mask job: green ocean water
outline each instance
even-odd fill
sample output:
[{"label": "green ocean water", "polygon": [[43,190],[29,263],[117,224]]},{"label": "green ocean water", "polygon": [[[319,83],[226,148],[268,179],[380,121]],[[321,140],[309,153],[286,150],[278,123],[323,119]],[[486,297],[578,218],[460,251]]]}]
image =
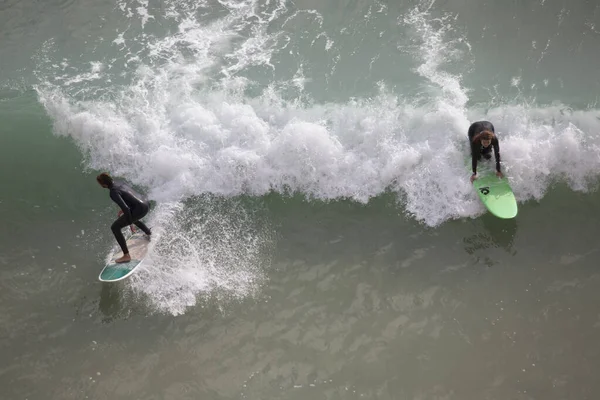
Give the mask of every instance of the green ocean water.
[{"label": "green ocean water", "polygon": [[[597,272],[600,152],[597,66],[600,52],[600,8],[591,1],[484,2],[476,5],[459,0],[432,2],[189,1],[8,2],[0,4],[0,348],[0,398],[9,399],[593,399],[600,393],[595,374],[599,366]],[[133,277],[116,285],[98,283],[98,276],[115,243],[109,228],[118,211],[94,177],[103,170],[128,181],[153,200],[147,222],[156,234],[148,259]],[[486,213],[470,185],[463,164],[469,123],[489,119],[498,131],[504,170],[519,202],[518,218],[504,222]]]}]

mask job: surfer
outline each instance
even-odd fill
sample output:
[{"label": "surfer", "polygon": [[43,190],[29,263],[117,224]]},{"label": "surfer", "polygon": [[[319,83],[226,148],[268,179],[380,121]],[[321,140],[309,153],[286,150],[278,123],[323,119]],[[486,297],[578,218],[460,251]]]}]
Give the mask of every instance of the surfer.
[{"label": "surfer", "polygon": [[477,162],[483,157],[487,160],[491,159],[491,153],[493,148],[496,164],[496,175],[500,178],[504,177],[501,171],[500,162],[499,143],[492,123],[485,121],[478,121],[471,124],[468,131],[468,136],[471,148],[472,166],[473,173],[469,181],[473,182],[477,177]]},{"label": "surfer", "polygon": [[140,220],[149,212],[149,203],[141,196],[130,187],[124,183],[119,181],[114,181],[112,177],[106,173],[102,173],[95,178],[101,186],[110,190],[110,197],[121,209],[123,213],[110,227],[124,255],[114,261],[117,263],[123,263],[131,260],[126,242],[121,230],[129,225],[134,224],[138,227],[150,238],[151,230]]}]

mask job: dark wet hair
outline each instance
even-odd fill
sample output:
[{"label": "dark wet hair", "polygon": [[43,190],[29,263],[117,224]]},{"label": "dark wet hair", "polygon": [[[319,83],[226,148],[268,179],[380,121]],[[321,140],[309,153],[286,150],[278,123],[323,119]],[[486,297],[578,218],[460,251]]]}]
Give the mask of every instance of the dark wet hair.
[{"label": "dark wet hair", "polygon": [[475,142],[473,143],[483,140],[491,140],[495,139],[495,134],[488,130],[484,130],[473,137],[472,142]]},{"label": "dark wet hair", "polygon": [[106,186],[110,186],[113,184],[113,180],[111,176],[107,173],[102,173],[96,177],[97,181],[101,184],[108,185]]}]

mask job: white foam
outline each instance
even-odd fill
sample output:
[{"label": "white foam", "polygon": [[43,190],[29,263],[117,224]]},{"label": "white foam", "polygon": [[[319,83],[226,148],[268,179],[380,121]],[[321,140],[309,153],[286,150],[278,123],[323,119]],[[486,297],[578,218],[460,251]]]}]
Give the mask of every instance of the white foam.
[{"label": "white foam", "polygon": [[[327,104],[308,107],[284,101],[273,86],[258,98],[244,98],[242,94],[249,82],[244,79],[226,79],[221,90],[196,93],[189,81],[200,82],[219,56],[211,56],[210,49],[232,34],[223,21],[215,23],[211,32],[185,19],[181,32],[150,44],[150,54],[169,61],[160,66],[139,68],[135,82],[113,103],[73,103],[56,87],[41,89],[40,96],[54,120],[57,133],[72,136],[89,156],[90,167],[107,169],[150,188],[151,197],[161,202],[176,201],[191,195],[209,192],[229,196],[245,193],[261,195],[273,189],[298,191],[319,199],[350,198],[364,203],[392,186],[404,196],[406,211],[417,219],[434,226],[450,218],[474,215],[481,211],[467,183],[463,162],[466,131],[471,120],[486,118],[492,120],[500,133],[503,159],[516,185],[531,188],[520,192],[521,199],[542,197],[546,187],[538,182],[540,176],[559,175],[567,179],[574,189],[584,189],[586,180],[596,167],[593,157],[582,160],[576,156],[586,135],[596,129],[595,111],[574,113],[572,117],[585,124],[582,137],[569,122],[574,120],[557,106],[536,110],[517,106],[494,109],[485,114],[466,110],[467,95],[458,77],[441,70],[441,65],[456,51],[450,44],[465,42],[445,38],[451,28],[444,24],[434,29],[426,13],[415,10],[402,22],[415,28],[422,41],[417,54],[424,62],[416,69],[438,92],[427,105],[417,106],[395,98],[382,86],[378,98],[367,100],[357,100],[344,104]],[[179,43],[191,43],[199,62],[192,65],[178,57]],[[538,165],[537,174],[525,171],[534,161]],[[565,159],[564,146],[570,149],[573,159]],[[251,62],[244,60],[234,70],[246,68]],[[539,149],[535,161],[530,158],[533,148]],[[247,39],[238,49],[253,43],[255,39]],[[256,60],[269,63],[261,54]],[[562,118],[563,124],[553,124],[557,118]],[[535,190],[527,182],[535,179]]]},{"label": "white foam", "polygon": [[139,272],[132,276],[130,280],[134,289],[148,296],[157,310],[177,315],[185,312],[186,308],[197,304],[199,293],[206,293],[218,300],[217,304],[224,305],[228,300],[249,297],[259,289],[264,279],[264,269],[269,260],[269,255],[262,250],[271,242],[267,231],[258,230],[250,215],[235,201],[224,201],[199,198],[192,202],[187,202],[185,206],[181,203],[164,203],[159,205],[150,221],[153,225],[153,237],[149,250],[149,255],[140,268]]},{"label": "white foam", "polygon": [[150,15],[148,11],[148,5],[149,1],[147,0],[137,0],[137,1],[139,5],[136,9],[136,10],[138,14],[141,18],[142,27],[146,27],[145,26],[149,19],[154,19],[154,16]]},{"label": "white foam", "polygon": [[[468,97],[459,75],[445,71],[447,64],[469,53],[468,43],[452,29],[451,18],[433,18],[417,8],[399,23],[415,35],[414,57],[421,62],[414,72],[422,79],[427,94],[415,100],[398,97],[381,84],[378,96],[341,103],[317,104],[285,99],[289,86],[304,90],[302,68],[288,81],[270,83],[258,96],[248,97],[245,93],[257,83],[241,74],[258,66],[273,70],[272,58],[279,33],[270,23],[279,15],[286,16],[288,11],[280,2],[261,12],[254,2],[220,2],[230,12],[223,18],[202,24],[192,14],[182,12],[178,31],[169,37],[154,39],[145,38],[147,53],[136,53],[140,67],[131,75],[132,83],[116,88],[108,100],[78,101],[74,96],[99,80],[85,82],[71,75],[69,88],[55,84],[50,75],[38,88],[39,97],[54,122],[55,133],[72,137],[86,155],[89,167],[110,172],[148,188],[150,197],[161,204],[152,219],[162,236],[146,268],[152,268],[153,276],[140,274],[136,287],[149,294],[159,307],[177,314],[196,301],[198,293],[219,291],[243,295],[251,292],[262,273],[256,266],[260,249],[268,242],[266,233],[251,233],[249,217],[243,217],[242,230],[234,224],[242,209],[232,209],[231,215],[219,209],[216,219],[205,222],[203,210],[182,208],[182,201],[208,193],[229,197],[242,194],[263,195],[271,191],[304,193],[308,197],[324,200],[348,198],[362,203],[389,190],[397,192],[402,212],[431,227],[453,218],[478,216],[483,210],[468,181],[471,172],[465,163],[467,129],[472,121],[482,119],[492,120],[498,132],[505,170],[520,201],[542,198],[553,180],[562,179],[575,190],[589,190],[600,169],[598,132],[600,127],[598,110],[572,111],[558,105],[537,108],[517,105],[484,110],[467,107]],[[127,44],[136,40],[117,35],[117,42],[128,55]],[[97,64],[92,72],[101,76],[113,73],[102,64]],[[205,235],[206,226],[219,227],[221,236]],[[171,4],[169,16],[177,19],[176,6]],[[198,202],[210,208],[212,202]]]}]

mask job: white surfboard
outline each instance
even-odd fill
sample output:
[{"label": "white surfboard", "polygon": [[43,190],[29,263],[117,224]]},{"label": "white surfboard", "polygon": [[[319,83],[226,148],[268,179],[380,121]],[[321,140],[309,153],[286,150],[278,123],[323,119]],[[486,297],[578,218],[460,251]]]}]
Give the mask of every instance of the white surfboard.
[{"label": "white surfboard", "polygon": [[141,264],[147,254],[149,242],[148,236],[140,232],[133,235],[126,241],[130,256],[131,256],[131,261],[124,263],[115,263],[115,259],[122,257],[123,253],[120,249],[115,253],[113,255],[110,262],[103,268],[99,276],[99,280],[103,282],[114,282],[122,280],[131,275]]}]

